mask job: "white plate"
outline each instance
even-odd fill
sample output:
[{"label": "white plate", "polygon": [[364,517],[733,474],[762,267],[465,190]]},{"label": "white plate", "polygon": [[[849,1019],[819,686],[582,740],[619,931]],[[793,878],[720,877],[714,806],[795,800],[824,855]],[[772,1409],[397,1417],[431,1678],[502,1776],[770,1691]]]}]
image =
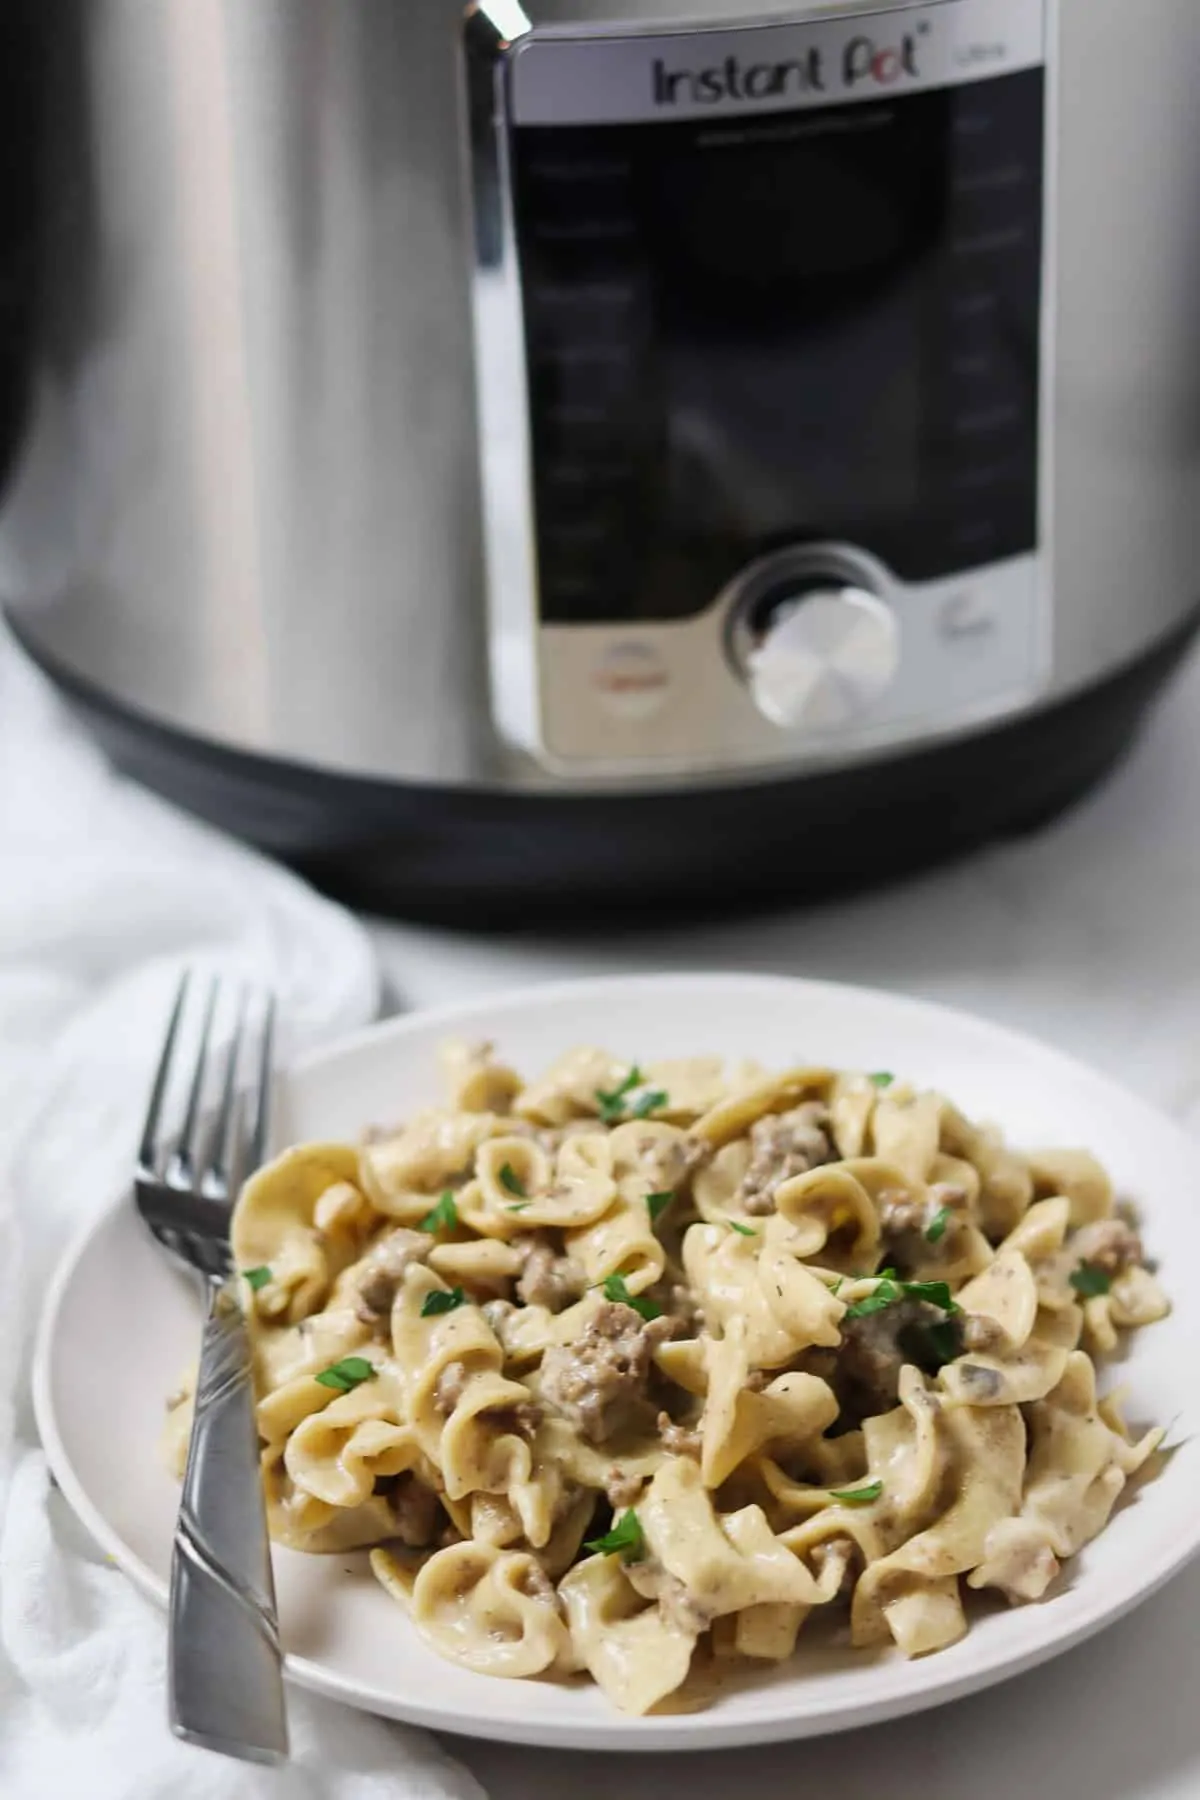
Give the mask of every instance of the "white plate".
[{"label": "white plate", "polygon": [[[532,1073],[573,1043],[593,1042],[641,1060],[710,1050],[780,1066],[800,1060],[895,1070],[948,1091],[971,1115],[999,1120],[1016,1143],[1079,1143],[1095,1149],[1142,1211],[1150,1252],[1159,1259],[1176,1308],[1170,1320],[1138,1335],[1120,1370],[1132,1422],[1168,1422],[1181,1446],[1158,1479],[1144,1484],[1071,1568],[1061,1593],[1039,1606],[985,1612],[960,1644],[922,1661],[805,1646],[790,1664],[735,1678],[703,1713],[631,1720],[614,1714],[595,1688],[484,1678],[448,1664],[426,1649],[358,1556],[320,1558],[276,1551],[276,1574],[289,1673],[297,1683],[364,1709],[441,1729],[514,1742],[609,1750],[692,1750],[819,1735],[946,1702],[1029,1668],[1097,1631],[1153,1592],[1200,1547],[1199,1316],[1190,1298],[1200,1260],[1196,1145],[1144,1103],[1086,1068],[1028,1039],[947,1010],[883,993],[825,984],[737,975],[676,975],[549,986],[388,1022],[310,1058],[283,1078],[277,1121],[278,1141],[355,1135],[369,1122],[390,1120],[436,1097],[435,1045],[454,1031],[497,1040],[505,1056]],[[155,1458],[165,1395],[196,1350],[197,1320],[192,1294],[147,1241],[122,1198],[73,1245],[56,1276],[41,1323],[34,1376],[37,1416],[52,1468],[67,1498],[100,1544],[145,1592],[164,1605],[176,1489]]]}]

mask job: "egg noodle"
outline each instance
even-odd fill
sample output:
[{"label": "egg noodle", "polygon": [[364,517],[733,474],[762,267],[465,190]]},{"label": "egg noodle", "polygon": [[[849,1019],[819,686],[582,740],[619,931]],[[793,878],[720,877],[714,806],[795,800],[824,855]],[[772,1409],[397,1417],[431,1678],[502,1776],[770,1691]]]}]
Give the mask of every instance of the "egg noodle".
[{"label": "egg noodle", "polygon": [[[637,1066],[594,1049],[575,1049],[528,1085],[486,1045],[444,1048],[449,1103],[355,1145],[313,1144],[289,1149],[247,1183],[236,1209],[232,1242],[253,1333],[263,1470],[272,1535],[280,1544],[315,1553],[370,1546],[374,1573],[438,1653],[474,1671],[508,1677],[591,1675],[617,1709],[640,1715],[733,1660],[786,1660],[811,1613],[848,1617],[851,1641],[920,1655],[952,1644],[967,1631],[963,1584],[1027,1603],[1046,1596],[1066,1560],[1102,1530],[1130,1477],[1152,1456],[1162,1432],[1130,1437],[1113,1402],[1096,1397],[1096,1360],[1116,1350],[1121,1331],[1163,1318],[1169,1305],[1099,1163],[1080,1149],[1017,1153],[942,1097],[889,1076],[804,1067],[776,1075],[706,1057]],[[190,1382],[169,1411],[167,1452],[180,1468],[190,1422]]]}]

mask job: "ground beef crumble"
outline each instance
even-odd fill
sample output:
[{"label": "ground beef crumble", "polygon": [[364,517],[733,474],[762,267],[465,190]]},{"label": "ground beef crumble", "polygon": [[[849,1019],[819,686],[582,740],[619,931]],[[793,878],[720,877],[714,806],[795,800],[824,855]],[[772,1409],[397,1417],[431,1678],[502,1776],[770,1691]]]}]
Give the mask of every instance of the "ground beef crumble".
[{"label": "ground beef crumble", "polygon": [[379,1240],[363,1259],[355,1279],[358,1298],[355,1307],[356,1314],[365,1323],[376,1325],[389,1317],[397,1290],[409,1266],[425,1261],[435,1244],[430,1234],[398,1227]]},{"label": "ground beef crumble", "polygon": [[465,1364],[458,1359],[447,1363],[439,1375],[434,1391],[434,1406],[443,1417],[448,1417],[459,1403],[466,1385],[467,1373]]},{"label": "ground beef crumble", "polygon": [[771,1114],[757,1121],[750,1129],[751,1159],[739,1187],[736,1198],[745,1212],[751,1215],[765,1215],[775,1211],[775,1190],[783,1182],[830,1161],[836,1152],[825,1128],[828,1116],[821,1102],[806,1102],[783,1114]]},{"label": "ground beef crumble", "polygon": [[488,1418],[499,1430],[532,1439],[535,1434],[543,1416],[542,1408],[535,1401],[528,1401],[486,1413]]},{"label": "ground beef crumble", "polygon": [[528,1597],[551,1605],[557,1605],[557,1596],[553,1585],[539,1562],[532,1558],[521,1577],[520,1587]]},{"label": "ground beef crumble", "polygon": [[961,1221],[967,1217],[967,1192],[959,1184],[933,1183],[924,1200],[916,1200],[906,1188],[884,1189],[876,1196],[880,1226],[887,1245],[887,1259],[903,1272],[960,1254],[961,1242],[957,1232],[947,1235],[944,1227],[932,1243],[926,1234],[934,1221],[945,1209]]},{"label": "ground beef crumble", "polygon": [[664,1447],[671,1455],[687,1456],[699,1461],[702,1448],[702,1433],[697,1429],[684,1426],[674,1422],[666,1412],[659,1412],[656,1424]]},{"label": "ground beef crumble", "polygon": [[639,1497],[645,1484],[645,1477],[624,1471],[619,1465],[614,1465],[608,1470],[605,1482],[605,1493],[610,1505],[614,1511],[622,1511],[633,1505]]},{"label": "ground beef crumble", "polygon": [[386,1498],[394,1525],[394,1536],[408,1547],[421,1548],[430,1545],[437,1535],[442,1516],[437,1496],[412,1472],[376,1479],[374,1493]]},{"label": "ground beef crumble", "polygon": [[642,1597],[657,1602],[665,1620],[685,1631],[697,1634],[707,1629],[711,1622],[711,1612],[692,1597],[685,1585],[654,1557],[648,1557],[640,1562],[626,1564],[626,1578]]},{"label": "ground beef crumble", "polygon": [[659,1306],[661,1310],[677,1321],[680,1336],[697,1337],[705,1328],[704,1313],[694,1293],[687,1283],[668,1274],[646,1291],[645,1297]]},{"label": "ground beef crumble", "polygon": [[915,1200],[905,1189],[883,1189],[878,1196],[877,1204],[881,1230],[889,1236],[920,1232],[924,1229],[926,1218],[926,1206],[924,1200]]},{"label": "ground beef crumble", "polygon": [[664,1137],[647,1132],[638,1142],[637,1149],[641,1170],[651,1191],[675,1193],[683,1189],[695,1171],[712,1156],[712,1147],[696,1137]]},{"label": "ground beef crumble", "polygon": [[888,1411],[897,1404],[901,1366],[915,1359],[904,1345],[916,1328],[942,1323],[945,1316],[941,1310],[923,1301],[906,1298],[879,1311],[859,1317],[845,1317],[841,1323],[842,1338],[831,1379],[845,1418],[858,1420]]},{"label": "ground beef crumble", "polygon": [[961,1326],[964,1350],[977,1354],[1001,1354],[1010,1347],[1010,1340],[1001,1326],[987,1314],[966,1315]]},{"label": "ground beef crumble", "polygon": [[511,1302],[500,1298],[486,1301],[481,1308],[483,1316],[489,1326],[500,1342],[503,1348],[508,1349],[505,1337],[505,1330],[508,1323],[518,1312],[518,1308]]},{"label": "ground beef crumble", "polygon": [[1003,1376],[999,1371],[961,1359],[957,1368],[963,1396],[969,1401],[981,1404],[986,1404],[998,1398],[1003,1388]]},{"label": "ground beef crumble", "polygon": [[555,1313],[562,1311],[586,1292],[586,1276],[570,1257],[557,1251],[550,1237],[540,1234],[523,1234],[512,1240],[512,1246],[525,1255],[524,1268],[516,1283],[516,1294],[524,1304],[542,1306]]},{"label": "ground beef crumble", "polygon": [[1111,1218],[1086,1225],[1076,1232],[1069,1242],[1068,1248],[1078,1261],[1100,1269],[1111,1275],[1118,1275],[1131,1266],[1140,1265],[1144,1259],[1143,1245],[1137,1232],[1121,1219]]},{"label": "ground beef crumble", "polygon": [[677,1331],[677,1321],[664,1316],[645,1322],[634,1309],[619,1303],[607,1302],[598,1307],[579,1339],[567,1346],[552,1346],[544,1355],[541,1367],[541,1391],[546,1403],[568,1418],[590,1443],[601,1443],[648,1414],[647,1391],[655,1349]]}]

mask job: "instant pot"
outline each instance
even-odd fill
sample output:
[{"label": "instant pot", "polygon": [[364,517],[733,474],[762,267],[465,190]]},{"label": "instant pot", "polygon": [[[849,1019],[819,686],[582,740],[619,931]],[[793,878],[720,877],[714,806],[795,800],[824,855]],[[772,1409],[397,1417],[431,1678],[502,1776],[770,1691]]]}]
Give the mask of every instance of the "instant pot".
[{"label": "instant pot", "polygon": [[809,6],[749,0],[333,0],[45,0],[31,393],[0,528],[0,566],[12,627],[130,771],[363,903],[485,920],[558,903],[713,902],[866,880],[1046,819],[1114,763],[1200,619],[1200,128],[1193,99],[1200,38],[1197,0],[967,0]]}]

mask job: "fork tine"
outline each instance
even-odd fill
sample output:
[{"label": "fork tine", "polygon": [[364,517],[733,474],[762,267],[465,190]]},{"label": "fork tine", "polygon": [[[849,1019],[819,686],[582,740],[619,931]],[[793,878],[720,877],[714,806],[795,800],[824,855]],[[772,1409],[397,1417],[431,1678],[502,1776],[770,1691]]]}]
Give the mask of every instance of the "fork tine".
[{"label": "fork tine", "polygon": [[234,1026],[225,1054],[220,1102],[210,1138],[211,1148],[207,1166],[201,1178],[201,1190],[209,1198],[228,1199],[231,1162],[231,1143],[238,1068],[243,1037],[247,1004],[247,988],[243,985],[239,990]]},{"label": "fork tine", "polygon": [[253,1121],[250,1132],[248,1148],[248,1170],[257,1169],[265,1161],[269,1128],[275,1000],[273,995],[269,995],[266,1002],[262,1031],[262,1040],[259,1061],[258,1082]]},{"label": "fork tine", "polygon": [[138,1167],[150,1175],[157,1167],[156,1149],[159,1121],[174,1051],[174,1047],[190,981],[190,972],[185,970],[179,982],[151,1092],[137,1156]]},{"label": "fork tine", "polygon": [[219,980],[214,976],[210,982],[193,1075],[180,1136],[169,1166],[168,1180],[191,1182],[193,1170],[192,1152],[204,1083],[209,1043],[219,989]]}]

